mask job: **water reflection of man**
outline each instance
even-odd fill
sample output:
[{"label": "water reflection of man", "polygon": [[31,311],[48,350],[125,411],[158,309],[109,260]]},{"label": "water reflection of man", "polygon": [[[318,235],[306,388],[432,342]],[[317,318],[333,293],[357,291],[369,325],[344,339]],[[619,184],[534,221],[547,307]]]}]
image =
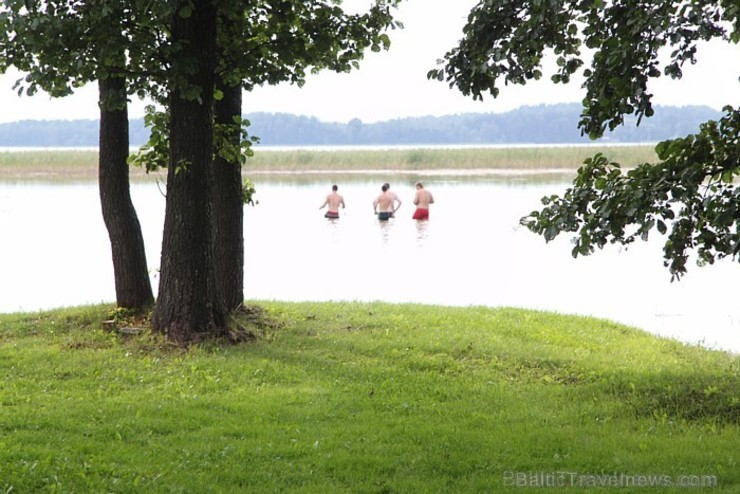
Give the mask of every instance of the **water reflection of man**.
[{"label": "water reflection of man", "polygon": [[388,221],[400,207],[402,203],[395,194],[389,191],[389,183],[384,183],[381,188],[381,193],[373,202],[374,212],[380,221]]},{"label": "water reflection of man", "polygon": [[429,208],[430,204],[434,203],[434,199],[431,193],[427,190],[425,190],[421,182],[416,182],[416,193],[413,202],[417,207],[416,211],[414,213],[412,218],[416,220],[427,220],[429,217]]},{"label": "water reflection of man", "polygon": [[328,207],[325,217],[331,219],[335,219],[339,218],[339,207],[345,208],[344,200],[342,195],[338,194],[338,186],[333,184],[332,188],[332,192],[326,196],[325,202],[319,207],[320,210],[326,206]]}]

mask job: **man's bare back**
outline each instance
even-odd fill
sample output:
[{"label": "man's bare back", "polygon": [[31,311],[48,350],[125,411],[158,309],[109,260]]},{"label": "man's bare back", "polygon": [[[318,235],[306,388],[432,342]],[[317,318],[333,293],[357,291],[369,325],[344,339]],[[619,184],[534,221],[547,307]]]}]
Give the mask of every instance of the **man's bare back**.
[{"label": "man's bare back", "polygon": [[[378,219],[382,221],[386,221],[391,218],[401,205],[401,202],[395,194],[389,191],[389,185],[384,183],[381,188],[382,192],[373,202],[374,213],[378,215]],[[398,202],[398,206],[394,205]]]},{"label": "man's bare back", "polygon": [[338,212],[340,206],[345,208],[343,196],[335,192],[333,192],[327,195],[325,203],[328,207],[328,211]]},{"label": "man's bare back", "polygon": [[414,204],[419,208],[424,209],[429,209],[430,204],[435,203],[432,195],[428,190],[420,189],[416,191],[414,200]]},{"label": "man's bare back", "polygon": [[429,208],[430,204],[434,203],[434,199],[432,195],[429,191],[425,190],[422,183],[418,182],[416,185],[416,193],[413,202],[417,207],[417,208],[412,217],[414,220],[425,220],[429,218]]},{"label": "man's bare back", "polygon": [[344,200],[342,195],[337,193],[338,188],[336,184],[332,188],[332,192],[326,196],[325,202],[318,208],[321,209],[326,206],[328,210],[324,217],[331,218],[339,218],[339,207],[345,208]]},{"label": "man's bare back", "polygon": [[393,207],[394,197],[386,191],[381,193],[374,202],[374,204],[376,211],[385,212],[394,212]]}]

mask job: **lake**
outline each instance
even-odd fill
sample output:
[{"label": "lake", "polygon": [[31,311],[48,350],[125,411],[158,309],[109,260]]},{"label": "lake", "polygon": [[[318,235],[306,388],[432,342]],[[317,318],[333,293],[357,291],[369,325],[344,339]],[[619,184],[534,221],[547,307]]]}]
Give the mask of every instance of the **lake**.
[{"label": "lake", "polygon": [[[660,238],[625,249],[613,246],[586,258],[572,259],[568,237],[549,244],[517,224],[520,217],[537,208],[542,195],[561,192],[570,184],[566,178],[539,180],[516,175],[451,177],[439,175],[425,176],[425,185],[435,196],[430,221],[418,222],[411,219],[415,177],[409,175],[344,177],[338,184],[347,204],[338,221],[325,220],[319,208],[335,179],[328,173],[325,180],[302,181],[290,176],[267,179],[256,177],[258,206],[245,208],[245,296],[251,300],[344,300],[402,302],[450,305],[512,306],[607,318],[689,343],[740,352],[740,310],[734,294],[740,275],[740,265],[727,260],[703,269],[692,265],[683,281],[672,283],[662,262]],[[115,300],[109,243],[101,215],[96,184],[0,183],[0,312],[27,311]],[[132,193],[143,228],[153,284],[156,291],[164,206],[164,187],[150,182],[133,184]],[[394,220],[380,224],[372,213],[372,202],[386,179],[404,203]]]}]

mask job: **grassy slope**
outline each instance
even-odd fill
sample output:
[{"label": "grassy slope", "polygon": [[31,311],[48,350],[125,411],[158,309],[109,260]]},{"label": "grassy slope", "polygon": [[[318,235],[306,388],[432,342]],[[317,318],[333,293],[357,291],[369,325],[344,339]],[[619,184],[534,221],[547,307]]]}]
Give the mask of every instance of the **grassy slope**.
[{"label": "grassy slope", "polygon": [[[255,342],[234,346],[205,345],[185,351],[169,348],[149,334],[126,337],[100,330],[110,308],[96,307],[0,317],[0,490],[16,492],[524,492],[529,490],[505,485],[515,472],[644,475],[715,475],[720,486],[714,492],[740,491],[740,361],[737,356],[690,347],[605,321],[510,309],[454,308],[374,303],[260,303],[273,322],[252,327],[260,336]],[[678,488],[659,492],[688,492]]]}]

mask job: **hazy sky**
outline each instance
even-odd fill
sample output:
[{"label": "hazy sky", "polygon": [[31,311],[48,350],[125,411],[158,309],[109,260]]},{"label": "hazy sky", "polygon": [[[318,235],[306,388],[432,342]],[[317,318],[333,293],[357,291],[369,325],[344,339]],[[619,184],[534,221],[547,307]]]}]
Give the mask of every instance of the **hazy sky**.
[{"label": "hazy sky", "polygon": [[[284,112],[317,117],[324,121],[346,122],[354,118],[369,122],[409,116],[440,115],[468,112],[503,112],[525,105],[580,101],[584,94],[578,84],[554,85],[547,78],[523,87],[504,87],[496,100],[489,98],[482,102],[475,102],[440,82],[426,80],[426,73],[459,39],[468,13],[478,0],[406,0],[397,13],[406,29],[390,32],[392,46],[388,52],[369,53],[361,63],[360,70],[347,74],[324,73],[310,77],[303,89],[287,85],[257,89],[244,96],[244,112]],[[724,42],[701,47],[698,55],[699,63],[684,70],[684,78],[677,82],[664,78],[650,87],[656,104],[677,105],[703,104],[719,109],[726,104],[740,105],[740,46],[730,46]],[[28,119],[60,119],[99,118],[96,103],[97,90],[94,85],[83,88],[76,95],[60,100],[52,100],[45,94],[20,98],[10,89],[18,73],[0,76],[0,123]],[[346,9],[360,8],[369,4],[369,0],[346,0]],[[141,117],[144,103],[134,101],[130,110],[131,117]]]}]

